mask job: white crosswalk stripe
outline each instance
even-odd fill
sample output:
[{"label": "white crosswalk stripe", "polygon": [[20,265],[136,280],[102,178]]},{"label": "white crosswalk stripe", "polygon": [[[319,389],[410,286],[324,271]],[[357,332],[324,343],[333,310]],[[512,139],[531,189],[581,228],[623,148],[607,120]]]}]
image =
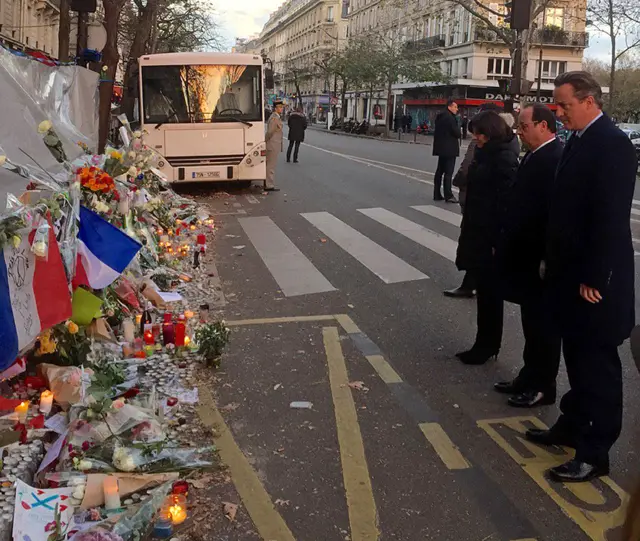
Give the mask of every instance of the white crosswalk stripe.
[{"label": "white crosswalk stripe", "polygon": [[423,213],[431,216],[456,226],[460,227],[462,220],[462,215],[433,205],[423,205],[419,206],[412,206],[411,208]]},{"label": "white crosswalk stripe", "polygon": [[300,251],[278,226],[268,217],[239,218],[240,224],[281,289],[285,296],[293,296],[334,291],[335,289],[332,285]]},{"label": "white crosswalk stripe", "polygon": [[358,211],[404,236],[453,262],[456,258],[457,242],[426,228],[399,215],[382,208],[374,208],[370,209],[359,209]]},{"label": "white crosswalk stripe", "polygon": [[303,213],[302,216],[334,242],[357,260],[387,284],[424,279],[428,277],[361,233],[327,212],[317,212],[313,213]]}]

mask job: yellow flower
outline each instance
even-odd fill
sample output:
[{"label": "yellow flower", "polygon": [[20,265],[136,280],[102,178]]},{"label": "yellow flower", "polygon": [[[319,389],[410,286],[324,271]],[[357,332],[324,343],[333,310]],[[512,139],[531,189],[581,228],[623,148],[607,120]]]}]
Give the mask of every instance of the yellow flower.
[{"label": "yellow flower", "polygon": [[18,235],[14,235],[11,240],[14,247],[14,248],[18,248],[20,245],[22,241],[20,237]]},{"label": "yellow flower", "polygon": [[53,128],[52,124],[49,120],[45,120],[40,123],[38,127],[38,132],[43,135],[47,133],[47,132]]},{"label": "yellow flower", "polygon": [[79,329],[78,325],[72,321],[68,321],[66,325],[69,332],[71,335],[78,333]]},{"label": "yellow flower", "polygon": [[38,356],[54,353],[56,350],[57,345],[55,341],[51,339],[51,330],[48,330],[39,337],[40,346],[37,352]]},{"label": "yellow flower", "polygon": [[122,161],[122,153],[114,150],[114,151],[111,152],[110,157],[113,159],[120,161]]}]

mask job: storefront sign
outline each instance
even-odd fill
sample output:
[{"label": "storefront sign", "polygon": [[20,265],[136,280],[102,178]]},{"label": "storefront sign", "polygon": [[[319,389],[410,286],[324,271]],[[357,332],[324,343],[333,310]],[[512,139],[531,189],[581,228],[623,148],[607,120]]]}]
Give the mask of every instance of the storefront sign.
[{"label": "storefront sign", "polygon": [[[547,104],[555,103],[552,96],[542,96],[538,99],[536,95],[528,95],[524,96],[524,100],[528,102],[537,102]],[[485,93],[484,98],[487,100],[504,101],[511,98],[511,96],[504,95],[497,93]]]}]

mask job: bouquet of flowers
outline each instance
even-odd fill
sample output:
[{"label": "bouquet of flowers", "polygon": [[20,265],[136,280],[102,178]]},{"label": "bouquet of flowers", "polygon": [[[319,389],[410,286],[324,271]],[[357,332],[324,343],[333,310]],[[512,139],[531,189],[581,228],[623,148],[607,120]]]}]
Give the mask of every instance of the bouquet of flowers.
[{"label": "bouquet of flowers", "polygon": [[63,163],[67,162],[67,157],[60,139],[53,127],[52,123],[48,120],[44,120],[39,124],[38,129],[39,134],[43,136],[43,141],[53,156],[59,163]]}]

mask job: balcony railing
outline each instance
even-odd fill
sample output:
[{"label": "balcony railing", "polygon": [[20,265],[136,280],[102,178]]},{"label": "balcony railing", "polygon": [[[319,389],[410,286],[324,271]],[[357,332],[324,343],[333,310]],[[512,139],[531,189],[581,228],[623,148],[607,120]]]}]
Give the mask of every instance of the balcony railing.
[{"label": "balcony railing", "polygon": [[406,44],[407,49],[414,51],[420,51],[424,52],[447,46],[446,45],[445,35],[435,35],[433,36],[413,41],[408,41]]},{"label": "balcony railing", "polygon": [[[530,37],[530,43],[538,45],[544,45],[586,48],[589,44],[588,33],[582,32],[565,31],[560,29],[542,28],[544,29],[534,29]],[[503,42],[502,37],[494,30],[487,28],[475,28],[474,33],[474,41],[479,42]],[[507,37],[515,41],[515,31],[505,28],[501,30]]]}]

